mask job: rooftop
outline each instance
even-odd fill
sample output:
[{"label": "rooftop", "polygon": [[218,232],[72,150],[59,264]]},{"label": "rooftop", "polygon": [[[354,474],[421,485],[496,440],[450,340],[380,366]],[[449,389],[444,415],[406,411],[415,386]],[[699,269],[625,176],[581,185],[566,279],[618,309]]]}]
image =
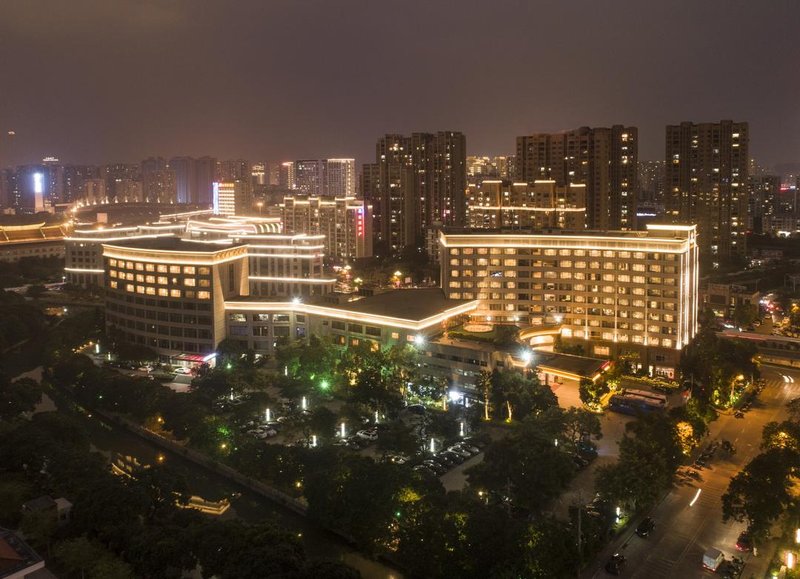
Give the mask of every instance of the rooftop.
[{"label": "rooftop", "polygon": [[142,239],[135,239],[119,241],[108,244],[117,247],[147,250],[198,253],[215,253],[227,249],[243,245],[244,244],[227,242],[223,243],[206,241],[195,241],[174,237],[165,236]]},{"label": "rooftop", "polygon": [[328,307],[348,311],[354,311],[365,314],[375,315],[398,318],[406,320],[421,321],[461,305],[469,303],[469,300],[448,300],[442,290],[438,288],[424,288],[422,289],[398,289],[361,298],[355,301],[341,303],[323,304]]},{"label": "rooftop", "polygon": [[44,567],[43,559],[13,531],[4,528],[0,528],[0,578],[19,576],[20,572],[28,570],[31,572]]},{"label": "rooftop", "polygon": [[539,351],[534,351],[534,364],[542,371],[552,370],[558,373],[563,373],[581,377],[585,377],[590,378],[596,375],[606,368],[609,363],[607,360],[572,355]]}]

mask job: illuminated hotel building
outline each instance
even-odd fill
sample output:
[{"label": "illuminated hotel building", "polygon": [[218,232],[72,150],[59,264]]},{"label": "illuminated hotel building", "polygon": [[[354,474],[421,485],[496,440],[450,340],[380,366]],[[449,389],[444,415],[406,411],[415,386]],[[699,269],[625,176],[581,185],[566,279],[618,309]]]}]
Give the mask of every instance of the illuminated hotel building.
[{"label": "illuminated hotel building", "polygon": [[480,185],[468,185],[467,220],[470,227],[474,229],[493,229],[502,228],[523,229],[560,228],[578,230],[585,228],[586,208],[584,185],[557,186],[554,180],[540,180],[533,183],[516,183],[500,180],[483,180]]},{"label": "illuminated hotel building", "polygon": [[243,245],[222,245],[211,242],[200,242],[170,237],[103,243],[106,277],[106,321],[109,332],[115,339],[152,348],[161,355],[169,356],[181,353],[204,355],[211,353],[225,336],[224,301],[247,292],[247,248]]},{"label": "illuminated hotel building", "polygon": [[477,301],[449,300],[439,288],[392,290],[366,297],[350,296],[338,299],[319,299],[312,302],[296,299],[290,301],[268,300],[258,296],[235,298],[225,302],[229,337],[260,354],[271,353],[278,344],[291,339],[304,339],[312,335],[329,338],[333,343],[342,346],[367,345],[374,348],[391,346],[397,344],[414,344],[420,346],[442,334],[447,324],[464,320],[478,305]]},{"label": "illuminated hotel building", "polygon": [[566,341],[585,344],[586,355],[608,357],[625,350],[640,351],[642,363],[656,373],[671,374],[677,364],[681,350],[694,336],[697,330],[698,288],[698,246],[695,226],[649,225],[646,232],[599,232],[548,234],[495,233],[491,234],[440,234],[442,286],[450,299],[479,300],[481,305],[473,315],[475,319],[504,323],[518,323],[539,326],[551,325],[560,327],[560,337]]},{"label": "illuminated hotel building", "polygon": [[170,237],[184,230],[185,224],[173,224],[163,223],[146,226],[76,229],[70,235],[65,238],[65,279],[67,283],[84,287],[95,286],[102,287],[105,272],[103,260],[103,253],[102,244],[126,240],[151,239],[164,236]]},{"label": "illuminated hotel building", "polygon": [[285,196],[281,209],[284,232],[298,234],[302,233],[323,235],[328,257],[335,262],[343,262],[372,255],[372,230],[371,207],[362,200],[351,197],[340,197],[336,198],[299,195]]},{"label": "illuminated hotel building", "polygon": [[249,293],[253,295],[279,297],[293,296],[302,297],[322,296],[332,291],[336,280],[325,276],[323,261],[325,253],[324,236],[320,235],[254,234],[247,234],[236,238],[240,242],[247,245],[249,262]]}]

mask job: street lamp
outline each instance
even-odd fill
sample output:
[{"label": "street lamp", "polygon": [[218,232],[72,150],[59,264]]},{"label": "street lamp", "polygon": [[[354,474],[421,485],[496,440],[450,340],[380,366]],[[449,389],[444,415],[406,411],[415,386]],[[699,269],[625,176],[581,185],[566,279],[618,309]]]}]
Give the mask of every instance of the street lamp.
[{"label": "street lamp", "polygon": [[345,422],[341,422],[340,427],[340,437],[344,439],[346,436]]},{"label": "street lamp", "polygon": [[264,203],[261,201],[260,201],[256,203],[256,204],[259,210],[259,216],[263,215],[262,214],[262,210]]}]

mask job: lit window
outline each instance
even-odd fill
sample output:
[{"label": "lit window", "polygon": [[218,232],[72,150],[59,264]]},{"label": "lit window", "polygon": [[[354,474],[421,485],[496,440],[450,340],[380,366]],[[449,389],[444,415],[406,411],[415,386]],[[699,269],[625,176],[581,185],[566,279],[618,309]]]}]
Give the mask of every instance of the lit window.
[{"label": "lit window", "polygon": [[135,269],[138,271],[143,271],[144,267],[142,263],[138,262],[135,265]]},{"label": "lit window", "polygon": [[183,273],[189,275],[194,275],[195,273],[195,267],[193,266],[184,266],[183,269]]},{"label": "lit window", "polygon": [[149,275],[148,274],[145,278],[146,283],[150,284],[154,284],[155,282],[155,276]]},{"label": "lit window", "polygon": [[118,285],[118,282],[116,281],[111,281],[110,283],[110,287],[113,289],[117,289]]},{"label": "lit window", "polygon": [[165,276],[160,276],[157,278],[158,284],[163,285],[167,285],[168,283],[168,278]]},{"label": "lit window", "polygon": [[143,294],[145,293],[145,286],[136,286],[136,293]]},{"label": "lit window", "polygon": [[117,260],[115,259],[109,259],[109,266],[116,267],[117,265]]},{"label": "lit window", "polygon": [[192,287],[196,286],[196,282],[195,278],[185,278],[184,281],[184,285]]},{"label": "lit window", "polygon": [[391,338],[395,340],[398,340],[399,338],[399,333],[397,332],[392,332],[391,334]]},{"label": "lit window", "polygon": [[167,297],[169,294],[168,290],[165,288],[159,288],[158,291],[158,295],[163,297]]},{"label": "lit window", "polygon": [[130,292],[134,292],[134,285],[132,284],[126,284],[126,291]]},{"label": "lit window", "polygon": [[176,298],[180,298],[181,296],[181,290],[176,289],[172,289],[171,291],[170,289],[170,297]]},{"label": "lit window", "polygon": [[161,264],[157,266],[157,271],[160,273],[164,273],[168,272],[168,267],[165,265]]},{"label": "lit window", "polygon": [[149,285],[146,289],[146,294],[149,295],[155,295],[156,291],[154,287],[149,287]]},{"label": "lit window", "polygon": [[199,291],[197,294],[197,298],[202,300],[206,300],[210,299],[210,292],[206,291]]},{"label": "lit window", "polygon": [[181,267],[177,265],[172,265],[170,266],[169,267],[169,273],[178,274],[181,272]]},{"label": "lit window", "polygon": [[147,263],[145,266],[145,271],[151,272],[155,271],[155,267],[154,264],[150,263]]}]

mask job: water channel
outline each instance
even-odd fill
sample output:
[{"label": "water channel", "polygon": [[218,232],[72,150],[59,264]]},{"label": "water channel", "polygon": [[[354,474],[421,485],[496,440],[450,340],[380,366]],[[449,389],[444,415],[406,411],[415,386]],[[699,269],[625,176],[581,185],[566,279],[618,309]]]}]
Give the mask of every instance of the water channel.
[{"label": "water channel", "polygon": [[[252,492],[179,456],[166,451],[118,427],[107,423],[98,417],[74,412],[85,425],[94,449],[110,458],[117,454],[134,458],[143,464],[154,464],[160,459],[185,477],[191,494],[213,501],[228,497],[232,507],[221,517],[238,519],[248,522],[269,521],[299,536],[309,556],[342,561],[358,570],[364,579],[403,579],[402,573],[376,561],[369,559],[334,535],[321,529],[303,517]],[[51,399],[45,399],[40,410],[54,410],[55,406]]]}]

